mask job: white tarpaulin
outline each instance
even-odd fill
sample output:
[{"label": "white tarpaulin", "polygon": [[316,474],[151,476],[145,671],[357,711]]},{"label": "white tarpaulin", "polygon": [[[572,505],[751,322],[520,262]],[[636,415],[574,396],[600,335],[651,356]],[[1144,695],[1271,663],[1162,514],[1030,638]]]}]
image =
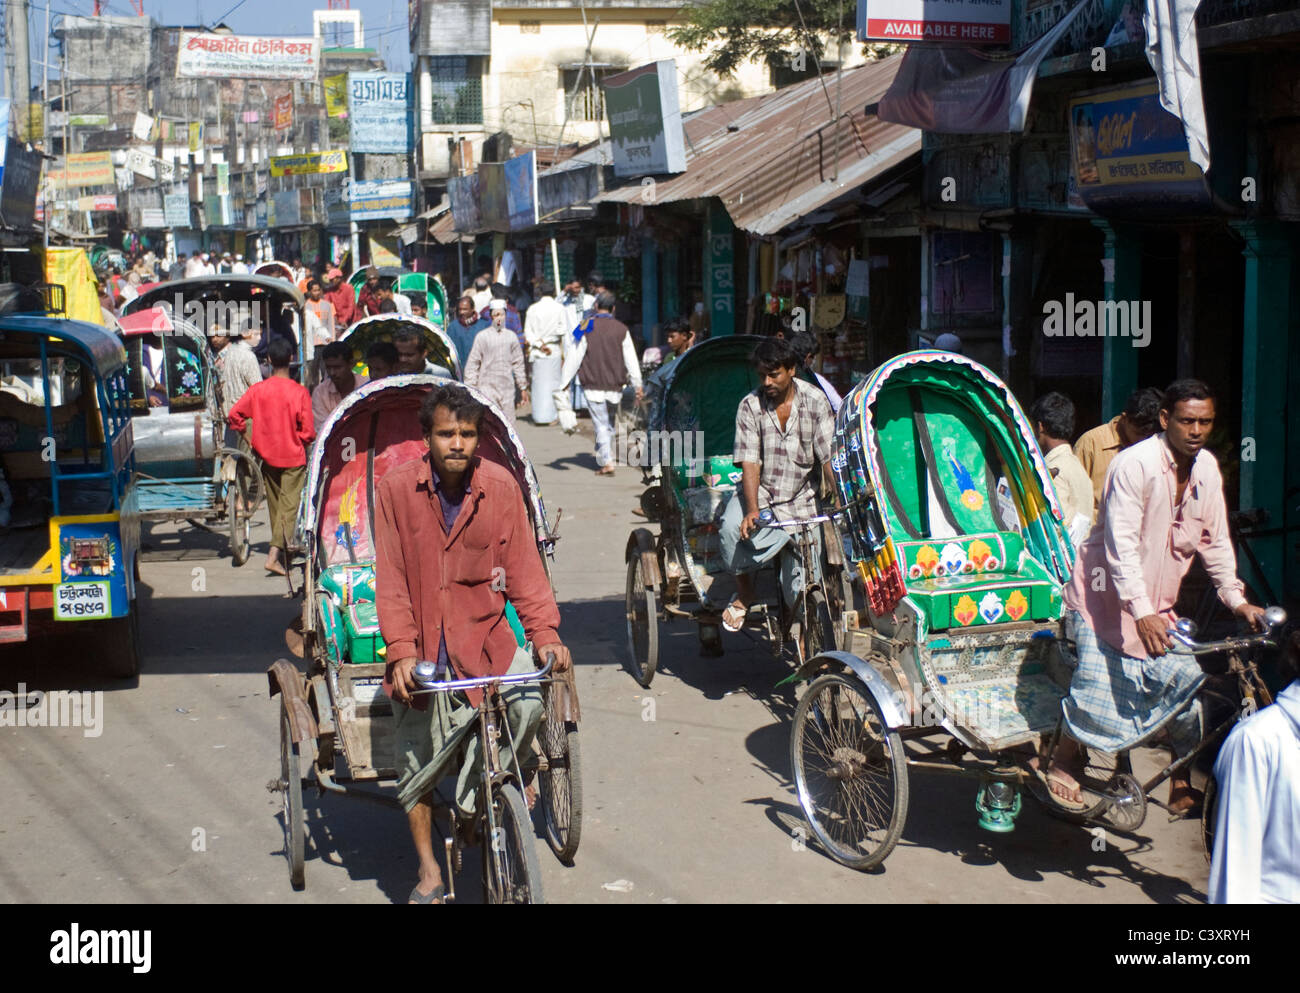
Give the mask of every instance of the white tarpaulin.
[{"label": "white tarpaulin", "polygon": [[1160,101],[1164,108],[1182,120],[1191,159],[1204,171],[1208,171],[1210,162],[1207,126],[1201,87],[1199,57],[1195,18],[1201,0],[1147,0],[1144,22],[1147,58],[1158,80]]}]

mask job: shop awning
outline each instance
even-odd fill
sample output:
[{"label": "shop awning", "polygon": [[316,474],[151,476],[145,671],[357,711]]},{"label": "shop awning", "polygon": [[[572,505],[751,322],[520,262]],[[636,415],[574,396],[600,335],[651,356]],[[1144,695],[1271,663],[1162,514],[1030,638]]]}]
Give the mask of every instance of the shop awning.
[{"label": "shop awning", "polygon": [[[892,57],[844,71],[840,80],[834,74],[800,83],[771,94],[711,107],[686,119],[687,172],[673,176],[655,177],[651,200],[640,179],[604,192],[592,201],[651,205],[718,196],[737,227],[758,235],[773,234],[922,151],[920,130],[883,121],[865,112],[865,105],[878,102],[896,77],[903,56]],[[843,113],[835,127],[836,102]]]}]

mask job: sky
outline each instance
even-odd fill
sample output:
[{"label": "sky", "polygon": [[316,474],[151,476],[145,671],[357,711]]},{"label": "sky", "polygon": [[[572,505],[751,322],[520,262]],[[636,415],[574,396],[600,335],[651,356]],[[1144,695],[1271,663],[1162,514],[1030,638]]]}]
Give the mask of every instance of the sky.
[{"label": "sky", "polygon": [[[162,24],[213,24],[221,20],[237,33],[263,35],[310,35],[312,31],[312,11],[329,9],[327,0],[144,0],[144,13]],[[386,60],[390,70],[407,71],[410,63],[406,0],[351,0],[350,7],[361,11],[366,44]],[[33,60],[39,59],[40,39],[44,32],[46,0],[28,0]],[[93,13],[93,0],[49,0],[52,17],[61,13],[89,16]],[[107,11],[111,15],[134,16],[130,0],[109,0]]]}]

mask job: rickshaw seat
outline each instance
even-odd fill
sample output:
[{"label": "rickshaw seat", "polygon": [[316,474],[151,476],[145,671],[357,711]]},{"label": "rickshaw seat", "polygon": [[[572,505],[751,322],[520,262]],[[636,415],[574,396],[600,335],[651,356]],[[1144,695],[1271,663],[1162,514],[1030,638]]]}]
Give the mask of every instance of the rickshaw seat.
[{"label": "rickshaw seat", "polygon": [[1039,562],[1026,552],[1021,535],[1010,531],[978,533],[940,540],[903,541],[896,544],[909,595],[925,611],[931,630],[1027,620],[1052,620],[1060,616],[1061,600],[1059,588]]},{"label": "rickshaw seat", "polygon": [[[331,566],[321,574],[318,586],[326,595],[323,607],[326,643],[341,655],[341,660],[355,665],[385,661],[385,648],[380,632],[374,588],[374,567],[372,563],[348,563]],[[525,633],[513,604],[507,601],[505,615],[520,648],[526,643]]]}]

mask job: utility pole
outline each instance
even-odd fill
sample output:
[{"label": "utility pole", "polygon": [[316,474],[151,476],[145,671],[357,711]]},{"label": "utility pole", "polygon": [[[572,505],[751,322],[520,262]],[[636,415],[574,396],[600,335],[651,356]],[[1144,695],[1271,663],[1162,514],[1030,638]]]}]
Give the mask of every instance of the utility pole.
[{"label": "utility pole", "polygon": [[[47,156],[51,154],[48,123],[51,104],[49,97],[49,54],[48,47],[50,35],[50,0],[46,0],[45,15],[44,46],[42,63],[42,151]],[[43,245],[48,255],[50,219],[52,208],[49,185],[47,179],[44,197],[45,204],[43,222]],[[61,108],[63,112],[66,120],[66,108]],[[66,177],[66,147],[65,149],[65,173]],[[45,173],[48,177],[48,168]]]},{"label": "utility pole", "polygon": [[30,61],[28,27],[28,0],[10,0],[6,5],[8,16],[7,33],[13,56],[13,81],[11,97],[20,113],[19,139],[24,141],[31,138],[30,94]]}]

